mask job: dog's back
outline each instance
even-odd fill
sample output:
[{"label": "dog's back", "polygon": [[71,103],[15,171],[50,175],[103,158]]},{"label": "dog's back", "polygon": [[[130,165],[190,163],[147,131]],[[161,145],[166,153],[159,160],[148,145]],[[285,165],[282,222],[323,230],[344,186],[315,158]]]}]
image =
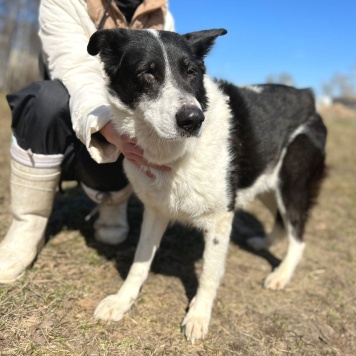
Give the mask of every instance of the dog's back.
[{"label": "dog's back", "polygon": [[274,289],[283,288],[291,277],[295,267],[301,258],[304,247],[303,234],[309,211],[318,194],[321,181],[325,174],[325,146],[327,130],[315,108],[313,93],[308,89],[299,90],[288,86],[272,84],[244,87],[237,87],[227,82],[219,81],[219,87],[228,97],[233,116],[231,136],[232,148],[234,154],[231,184],[236,195],[232,204],[235,208],[243,206],[256,196],[260,195],[262,200],[275,216],[275,225],[271,234],[265,239],[258,237],[251,239],[250,244],[256,248],[268,248],[280,235],[287,234],[289,239],[289,249],[286,257],[281,266],[266,279],[266,286]]},{"label": "dog's back", "polygon": [[283,149],[288,145],[292,134],[301,129],[312,141],[316,147],[324,150],[326,135],[326,129],[315,109],[315,104],[312,92],[308,89],[298,89],[284,85],[268,84],[243,87],[239,87],[225,81],[219,81],[219,86],[228,97],[233,115],[232,132],[231,136],[235,152],[235,158],[234,165],[238,171],[238,180],[235,184],[235,190],[247,188],[253,184],[259,176],[269,168],[277,164]]}]

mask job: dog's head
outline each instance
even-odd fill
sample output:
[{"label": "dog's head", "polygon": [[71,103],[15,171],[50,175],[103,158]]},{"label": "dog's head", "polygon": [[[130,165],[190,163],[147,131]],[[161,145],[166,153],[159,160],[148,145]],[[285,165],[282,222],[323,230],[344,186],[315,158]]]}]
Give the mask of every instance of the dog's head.
[{"label": "dog's head", "polygon": [[165,140],[180,140],[185,137],[198,136],[204,119],[204,113],[208,104],[203,82],[203,78],[205,73],[204,58],[211,48],[216,38],[227,33],[226,29],[216,29],[189,33],[183,36],[173,32],[150,30],[135,30],[115,29],[113,30],[100,30],[93,34],[88,45],[88,54],[93,55],[99,55],[108,78],[108,86],[110,96],[118,99],[133,111],[135,116],[142,120],[152,128],[158,137]]}]

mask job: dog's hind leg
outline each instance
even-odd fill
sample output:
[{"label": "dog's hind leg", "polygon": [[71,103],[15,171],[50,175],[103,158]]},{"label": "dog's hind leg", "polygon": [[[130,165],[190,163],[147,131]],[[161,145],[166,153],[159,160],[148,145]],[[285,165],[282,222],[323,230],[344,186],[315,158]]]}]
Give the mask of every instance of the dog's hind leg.
[{"label": "dog's hind leg", "polygon": [[205,233],[205,246],[203,258],[204,260],[202,272],[199,281],[199,286],[196,295],[190,304],[190,308],[182,323],[182,328],[185,336],[194,343],[194,340],[204,338],[208,330],[211,315],[212,307],[220,281],[224,273],[225,265],[225,260],[229,242],[233,217],[233,212],[226,212],[214,221],[207,222],[204,227]]},{"label": "dog's hind leg", "polygon": [[102,300],[97,307],[94,313],[95,319],[119,321],[125,313],[129,310],[135,301],[144,282],[147,278],[152,261],[168,223],[169,219],[159,214],[155,211],[146,207],[144,214],[140,237],[135,255],[134,262],[125,281],[117,294],[110,295]]},{"label": "dog's hind leg", "polygon": [[247,242],[249,246],[258,251],[262,250],[266,250],[275,243],[281,239],[286,236],[286,229],[285,229],[282,217],[278,209],[276,195],[274,191],[269,192],[265,193],[258,196],[259,200],[267,207],[270,212],[275,218],[274,225],[270,233],[265,236],[255,236],[248,238]]},{"label": "dog's hind leg", "polygon": [[265,287],[272,289],[282,289],[291,279],[295,269],[302,257],[305,246],[303,239],[304,228],[307,221],[309,210],[319,191],[319,187],[324,174],[324,154],[322,150],[314,145],[314,144],[306,134],[299,134],[288,147],[280,172],[280,180],[279,195],[277,191],[277,200],[279,209],[288,233],[288,247],[286,255],[282,262],[265,280]]},{"label": "dog's hind leg", "polygon": [[288,246],[286,255],[280,265],[270,274],[267,277],[264,284],[266,288],[273,289],[283,289],[291,279],[295,269],[302,257],[305,246],[305,244],[297,233],[295,226],[289,222],[287,224],[288,242]]}]

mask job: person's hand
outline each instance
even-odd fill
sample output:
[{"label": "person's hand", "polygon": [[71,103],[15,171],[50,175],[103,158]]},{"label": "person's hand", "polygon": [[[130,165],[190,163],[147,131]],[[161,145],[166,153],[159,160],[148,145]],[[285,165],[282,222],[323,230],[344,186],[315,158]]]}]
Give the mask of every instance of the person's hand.
[{"label": "person's hand", "polygon": [[146,161],[143,157],[143,151],[137,144],[135,140],[129,138],[128,136],[119,134],[115,128],[113,123],[110,121],[99,131],[105,138],[108,142],[116,146],[121,152],[129,161],[135,165],[149,177],[151,178],[155,178],[154,174],[150,171],[150,167],[151,168],[164,171],[170,171],[170,167],[152,164]]}]

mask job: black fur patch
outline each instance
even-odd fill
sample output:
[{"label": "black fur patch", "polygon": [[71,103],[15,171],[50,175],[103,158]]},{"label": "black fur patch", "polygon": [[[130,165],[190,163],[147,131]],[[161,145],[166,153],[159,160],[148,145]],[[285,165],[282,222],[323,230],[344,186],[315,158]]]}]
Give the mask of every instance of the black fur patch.
[{"label": "black fur patch", "polygon": [[[233,192],[252,186],[258,177],[269,167],[273,168],[280,158],[283,148],[287,146],[291,134],[300,126],[313,121],[316,115],[314,99],[310,89],[299,90],[288,86],[271,84],[257,86],[261,92],[246,87],[238,87],[224,81],[218,81],[220,88],[228,95],[230,105],[234,118],[232,124],[232,130],[230,139],[232,152],[234,153],[233,166],[230,179],[231,187]],[[319,141],[318,147],[325,146],[325,135],[314,135],[314,140]],[[236,195],[232,197],[230,208],[234,207]]]},{"label": "black fur patch", "polygon": [[169,64],[173,79],[178,88],[194,96],[198,101],[202,107],[203,111],[205,111],[207,107],[207,97],[203,82],[203,76],[205,72],[205,68],[203,64],[202,58],[197,59],[188,41],[178,34],[170,32],[160,32],[160,38],[167,52]]},{"label": "black fur patch", "polygon": [[[308,134],[300,134],[289,146],[281,168],[280,176],[281,182],[281,193],[283,202],[286,208],[286,212],[287,218],[295,230],[295,234],[298,239],[302,239],[309,211],[318,195],[320,186],[325,174],[325,157],[324,152],[317,147],[310,138]],[[322,129],[322,130],[326,136],[326,129]]]},{"label": "black fur patch", "polygon": [[217,37],[226,33],[225,29],[219,29],[195,32],[182,36],[176,33],[167,31],[159,31],[159,38],[149,31],[136,31],[120,29],[97,31],[91,38],[88,45],[88,53],[92,55],[100,54],[100,58],[104,64],[104,69],[109,79],[108,88],[112,95],[116,96],[125,104],[133,109],[143,95],[153,100],[158,97],[163,84],[167,76],[167,65],[163,51],[167,52],[168,64],[172,74],[172,79],[181,90],[191,94],[197,99],[204,111],[207,107],[207,97],[203,82],[203,77],[205,70],[203,58],[209,51]]},{"label": "black fur patch", "polygon": [[[154,36],[147,31],[130,31],[119,29],[109,30],[98,31],[91,39],[88,46],[88,50],[90,54],[100,53],[100,57],[104,65],[104,69],[109,79],[108,87],[110,92],[121,100],[125,104],[133,108],[143,95],[148,96],[154,100],[158,95],[165,78],[165,66],[163,53],[158,41]],[[93,49],[95,43],[98,50]],[[98,39],[94,37],[97,33]],[[92,52],[89,51],[92,47]]]}]

